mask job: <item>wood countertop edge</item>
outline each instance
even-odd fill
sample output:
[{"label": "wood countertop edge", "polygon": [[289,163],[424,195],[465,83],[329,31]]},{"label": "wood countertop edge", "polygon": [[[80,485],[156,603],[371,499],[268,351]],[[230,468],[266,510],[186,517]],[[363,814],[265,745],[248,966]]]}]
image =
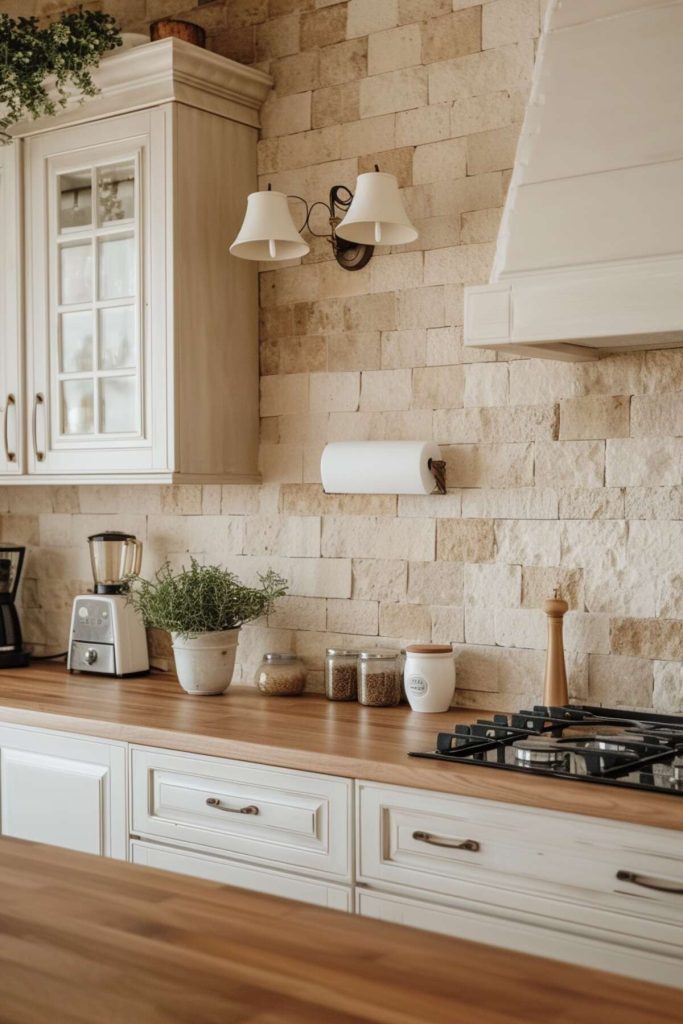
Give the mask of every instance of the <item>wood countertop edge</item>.
[{"label": "wood countertop edge", "polygon": [[683,832],[683,801],[672,796],[538,776],[532,777],[470,765],[456,766],[408,757],[403,762],[316,751],[301,747],[280,745],[180,729],[172,729],[30,708],[20,708],[3,704],[0,696],[0,724],[46,729],[103,740],[167,749],[184,753],[225,758],[279,768],[337,776],[353,780],[430,791],[441,795],[479,799],[651,827]]}]

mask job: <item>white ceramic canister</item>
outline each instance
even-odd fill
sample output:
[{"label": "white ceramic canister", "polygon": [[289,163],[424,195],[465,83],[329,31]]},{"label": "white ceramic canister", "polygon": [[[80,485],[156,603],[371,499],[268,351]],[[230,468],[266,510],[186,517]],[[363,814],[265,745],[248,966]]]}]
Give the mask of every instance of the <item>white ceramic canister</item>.
[{"label": "white ceramic canister", "polygon": [[455,689],[455,672],[454,653],[450,645],[427,644],[414,644],[406,646],[406,659],[404,673],[404,683],[406,695],[411,708],[416,711],[431,713],[447,711],[451,704]]}]

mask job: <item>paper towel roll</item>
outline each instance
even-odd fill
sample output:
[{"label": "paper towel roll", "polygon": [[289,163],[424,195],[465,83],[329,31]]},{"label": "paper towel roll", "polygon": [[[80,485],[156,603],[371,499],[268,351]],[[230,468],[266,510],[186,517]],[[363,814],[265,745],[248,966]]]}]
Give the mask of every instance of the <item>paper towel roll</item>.
[{"label": "paper towel roll", "polygon": [[388,494],[431,494],[435,489],[435,480],[429,467],[430,460],[441,460],[440,446],[432,442],[406,441],[368,441],[364,442],[336,442],[328,444],[324,449],[321,460],[321,474],[324,491],[328,493]]}]

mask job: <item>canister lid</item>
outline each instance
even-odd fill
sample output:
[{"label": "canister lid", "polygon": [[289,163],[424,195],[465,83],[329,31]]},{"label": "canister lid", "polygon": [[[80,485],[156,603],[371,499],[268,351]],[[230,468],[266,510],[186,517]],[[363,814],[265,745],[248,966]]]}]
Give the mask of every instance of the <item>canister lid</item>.
[{"label": "canister lid", "polygon": [[453,650],[451,645],[432,644],[415,644],[406,646],[406,653],[430,655],[443,654],[452,654]]},{"label": "canister lid", "polygon": [[394,650],[370,650],[359,652],[359,658],[364,661],[373,660],[385,660],[398,658],[398,652]]},{"label": "canister lid", "polygon": [[297,655],[286,653],[268,652],[263,655],[263,660],[269,663],[286,663],[299,660]]},{"label": "canister lid", "polygon": [[328,648],[325,653],[329,656],[342,656],[357,657],[359,653],[358,649],[348,649],[332,648]]}]

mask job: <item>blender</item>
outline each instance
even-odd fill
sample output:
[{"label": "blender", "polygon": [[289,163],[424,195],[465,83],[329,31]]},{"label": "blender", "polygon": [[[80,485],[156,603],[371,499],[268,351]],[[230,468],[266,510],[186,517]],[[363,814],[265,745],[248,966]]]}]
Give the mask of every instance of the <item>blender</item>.
[{"label": "blender", "polygon": [[131,534],[109,531],[89,536],[88,541],[95,588],[94,593],[75,597],[73,607],[67,668],[73,671],[119,676],[135,675],[150,671],[145,628],[141,618],[126,599],[126,576],[139,573],[142,555],[142,543]]}]

